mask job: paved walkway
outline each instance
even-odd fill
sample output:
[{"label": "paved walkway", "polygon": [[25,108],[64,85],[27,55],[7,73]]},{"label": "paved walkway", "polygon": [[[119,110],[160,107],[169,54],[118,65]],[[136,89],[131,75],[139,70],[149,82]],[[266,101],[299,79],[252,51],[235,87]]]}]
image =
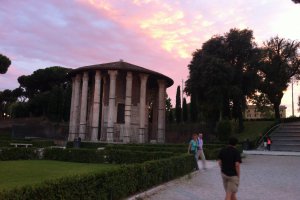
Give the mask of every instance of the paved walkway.
[{"label": "paved walkway", "polygon": [[[296,200],[300,199],[300,157],[294,156],[281,156],[259,155],[246,155],[241,166],[241,177],[240,186],[238,194],[238,200]],[[220,200],[224,199],[224,192],[220,174],[220,170],[215,161],[209,161],[207,170],[202,170],[180,179],[168,183],[155,188],[149,191],[138,199],[157,200],[157,199],[164,200]]]}]

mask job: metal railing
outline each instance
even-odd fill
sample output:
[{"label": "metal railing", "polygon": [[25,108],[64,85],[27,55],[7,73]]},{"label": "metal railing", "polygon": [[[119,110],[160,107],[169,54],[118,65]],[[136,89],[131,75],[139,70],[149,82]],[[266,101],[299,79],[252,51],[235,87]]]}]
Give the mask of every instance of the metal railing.
[{"label": "metal railing", "polygon": [[270,133],[276,128],[277,128],[282,125],[280,122],[279,124],[275,124],[277,125],[271,127],[257,142],[256,143],[255,145],[258,149],[259,145],[260,147],[262,143],[264,138],[270,134],[268,133]]}]

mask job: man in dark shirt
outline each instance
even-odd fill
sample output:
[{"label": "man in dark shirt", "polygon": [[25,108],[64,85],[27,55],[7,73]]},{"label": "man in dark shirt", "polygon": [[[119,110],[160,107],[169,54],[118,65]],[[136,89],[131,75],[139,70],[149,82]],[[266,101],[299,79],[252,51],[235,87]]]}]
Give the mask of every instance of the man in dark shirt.
[{"label": "man in dark shirt", "polygon": [[237,200],[236,194],[238,190],[239,181],[240,173],[240,168],[241,158],[240,153],[235,147],[238,142],[239,141],[235,138],[230,138],[229,141],[229,146],[226,147],[220,151],[218,158],[219,165],[221,168],[222,177],[223,181],[224,188],[226,192],[226,195],[225,200]]}]

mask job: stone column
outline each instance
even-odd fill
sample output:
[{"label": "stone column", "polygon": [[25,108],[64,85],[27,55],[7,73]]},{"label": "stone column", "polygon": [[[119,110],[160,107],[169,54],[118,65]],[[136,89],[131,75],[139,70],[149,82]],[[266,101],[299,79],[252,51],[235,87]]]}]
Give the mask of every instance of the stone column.
[{"label": "stone column", "polygon": [[132,72],[127,72],[126,81],[126,90],[125,107],[125,132],[123,140],[124,143],[129,143],[130,141],[130,132],[132,131],[131,128],[131,116],[132,92]]},{"label": "stone column", "polygon": [[109,97],[108,114],[107,131],[107,142],[113,142],[114,127],[114,123],[115,109],[116,84],[117,70],[108,70],[108,73],[110,77],[110,82]]},{"label": "stone column", "polygon": [[159,91],[158,92],[158,124],[157,139],[158,143],[164,143],[165,141],[165,108],[166,110],[165,102],[166,86],[166,82],[163,80],[158,80]]},{"label": "stone column", "polygon": [[87,122],[86,118],[87,114],[87,104],[88,86],[88,72],[84,72],[82,80],[81,101],[80,112],[80,116],[79,133],[79,137],[83,140],[85,139],[86,133],[86,128]]},{"label": "stone column", "polygon": [[74,140],[75,136],[78,136],[79,118],[80,112],[79,114],[80,108],[80,92],[81,78],[81,74],[77,74],[75,80],[74,100],[74,104],[73,119],[72,123],[73,123],[72,127],[73,127],[72,131],[74,135]]},{"label": "stone column", "polygon": [[100,70],[97,70],[95,76],[94,96],[93,103],[93,108],[91,134],[91,141],[96,141],[98,140],[99,124],[99,120],[100,104],[101,86],[101,74]]},{"label": "stone column", "polygon": [[139,143],[144,143],[145,141],[145,129],[146,111],[146,91],[148,75],[146,74],[140,74],[140,108],[140,119],[139,136]]},{"label": "stone column", "polygon": [[75,87],[75,77],[72,77],[72,91],[71,104],[70,111],[69,126],[69,134],[68,139],[69,141],[73,141],[75,137],[73,130],[74,130],[73,126],[74,122],[72,121],[74,121],[73,116],[74,118],[74,103]]}]

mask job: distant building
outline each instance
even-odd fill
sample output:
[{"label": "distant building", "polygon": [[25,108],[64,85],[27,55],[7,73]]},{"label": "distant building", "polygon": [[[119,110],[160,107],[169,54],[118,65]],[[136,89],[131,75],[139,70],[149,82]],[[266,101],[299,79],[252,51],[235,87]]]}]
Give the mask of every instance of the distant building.
[{"label": "distant building", "polygon": [[[244,119],[249,119],[247,120],[254,119],[259,119],[270,118],[274,118],[275,116],[274,109],[271,107],[267,108],[264,112],[258,111],[258,110],[255,105],[248,105],[245,111],[244,115]],[[280,117],[282,118],[286,118],[286,106],[280,106]]]}]

